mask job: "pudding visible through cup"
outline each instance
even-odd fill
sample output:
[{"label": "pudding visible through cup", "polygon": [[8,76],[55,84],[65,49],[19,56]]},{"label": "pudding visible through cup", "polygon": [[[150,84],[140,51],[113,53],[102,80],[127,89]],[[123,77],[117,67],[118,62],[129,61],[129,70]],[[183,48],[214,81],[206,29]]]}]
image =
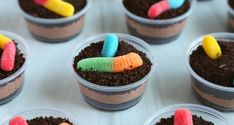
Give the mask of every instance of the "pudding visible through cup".
[{"label": "pudding visible through cup", "polygon": [[149,73],[144,77],[138,81],[127,85],[111,87],[110,86],[106,86],[98,85],[94,83],[88,81],[77,74],[73,69],[74,57],[79,54],[80,51],[84,48],[88,46],[92,43],[98,42],[104,40],[104,37],[108,34],[102,34],[90,38],[83,42],[83,44],[75,49],[71,61],[70,66],[75,77],[79,84],[80,90],[83,96],[87,103],[95,107],[106,110],[120,110],[124,109],[129,108],[136,104],[141,100],[146,86],[149,78],[150,78],[154,71],[155,67],[155,63],[153,63],[153,59],[148,45],[143,41],[142,40],[132,36],[123,34],[115,34],[119,37],[119,41],[123,40],[132,45],[137,49],[145,53],[147,57],[153,64]]},{"label": "pudding visible through cup", "polygon": [[177,39],[184,28],[184,25],[185,27],[187,17],[190,15],[195,4],[195,0],[189,0],[190,6],[189,10],[183,14],[177,17],[169,19],[155,20],[144,18],[136,15],[129,11],[125,6],[123,2],[125,0],[122,0],[122,7],[125,13],[126,21],[128,29],[131,34],[143,39],[144,40],[147,42],[152,43],[158,44],[159,43],[166,43]]},{"label": "pudding visible through cup", "polygon": [[10,101],[16,97],[21,91],[23,87],[24,81],[24,72],[28,62],[28,49],[27,44],[26,44],[24,39],[23,39],[19,36],[13,33],[5,31],[0,30],[0,34],[4,34],[6,36],[10,38],[15,42],[17,43],[17,47],[23,55],[25,59],[25,61],[24,63],[19,70],[14,73],[8,77],[1,80],[0,81],[0,104],[3,104]]},{"label": "pudding visible through cup", "polygon": [[[197,47],[201,45],[201,42],[204,37],[204,36],[201,37],[192,42],[186,54],[186,65],[190,73],[191,77],[191,85],[194,92],[197,98],[203,103],[211,107],[215,108],[219,110],[226,111],[234,111],[234,88],[230,87],[227,87],[215,84],[206,80],[197,74],[192,68],[190,64],[190,55],[191,55],[193,51],[197,49]],[[230,41],[234,41],[234,35],[231,33],[214,33],[212,34],[217,40]]]},{"label": "pudding visible through cup", "polygon": [[49,19],[36,17],[31,15],[27,13],[20,7],[19,0],[18,1],[19,7],[23,16],[25,19],[28,29],[34,38],[35,38],[42,41],[47,42],[55,43],[60,42],[64,42],[69,40],[75,37],[80,34],[83,28],[85,18],[85,14],[87,11],[91,3],[91,0],[86,0],[86,6],[81,10],[70,17],[55,19]]}]

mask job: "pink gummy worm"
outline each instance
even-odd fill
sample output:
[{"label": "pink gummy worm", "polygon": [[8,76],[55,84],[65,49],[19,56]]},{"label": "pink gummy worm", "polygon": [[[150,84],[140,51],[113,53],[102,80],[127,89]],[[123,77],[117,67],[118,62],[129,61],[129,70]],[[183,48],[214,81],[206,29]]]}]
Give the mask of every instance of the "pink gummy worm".
[{"label": "pink gummy worm", "polygon": [[34,0],[35,3],[39,5],[43,5],[47,3],[48,0]]},{"label": "pink gummy worm", "polygon": [[154,19],[155,18],[164,12],[170,9],[170,6],[167,0],[163,0],[154,4],[149,8],[148,13],[147,13],[149,18]]},{"label": "pink gummy worm", "polygon": [[191,111],[190,111],[187,109],[180,108],[182,109],[178,109],[175,111],[174,118],[174,125],[193,125],[192,115]]},{"label": "pink gummy worm", "polygon": [[23,117],[19,116],[16,116],[10,120],[9,125],[28,125],[26,121]]},{"label": "pink gummy worm", "polygon": [[16,51],[16,47],[14,43],[12,42],[7,43],[4,47],[3,52],[1,58],[1,69],[5,71],[11,71],[14,67],[15,57]]}]

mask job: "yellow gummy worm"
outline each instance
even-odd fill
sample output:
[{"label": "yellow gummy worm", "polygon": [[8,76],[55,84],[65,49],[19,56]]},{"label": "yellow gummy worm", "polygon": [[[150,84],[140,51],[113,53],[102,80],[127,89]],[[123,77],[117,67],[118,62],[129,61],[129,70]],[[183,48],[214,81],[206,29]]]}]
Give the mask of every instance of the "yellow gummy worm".
[{"label": "yellow gummy worm", "polygon": [[39,5],[41,5],[49,10],[54,12],[62,16],[66,17],[73,16],[74,13],[74,9],[75,10],[73,5],[67,2],[60,0],[34,0],[36,4],[37,3]]},{"label": "yellow gummy worm", "polygon": [[219,45],[214,37],[210,35],[207,35],[207,37],[206,35],[202,41],[202,46],[205,51],[207,55],[208,56],[212,59],[216,59],[222,55],[221,49]]},{"label": "yellow gummy worm", "polygon": [[0,35],[0,48],[3,49],[6,44],[10,42],[11,42],[13,41],[9,38],[1,34]]}]

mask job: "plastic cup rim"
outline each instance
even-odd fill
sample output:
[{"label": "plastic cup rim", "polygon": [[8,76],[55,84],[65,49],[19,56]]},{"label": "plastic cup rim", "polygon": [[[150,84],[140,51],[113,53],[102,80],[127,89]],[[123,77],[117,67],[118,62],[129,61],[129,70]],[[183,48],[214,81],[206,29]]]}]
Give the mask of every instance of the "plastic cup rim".
[{"label": "plastic cup rim", "polygon": [[189,0],[190,2],[190,7],[188,11],[187,11],[183,14],[177,17],[169,19],[155,20],[144,18],[136,15],[131,12],[127,9],[125,7],[123,3],[123,0],[121,0],[121,6],[125,13],[126,14],[130,17],[140,22],[141,22],[154,25],[166,25],[181,21],[188,17],[192,12],[192,9],[193,11],[195,4],[196,6],[196,0]]},{"label": "plastic cup rim", "polygon": [[47,109],[39,108],[37,109],[30,109],[22,111],[15,113],[13,113],[9,115],[0,122],[5,122],[9,120],[13,117],[17,115],[28,113],[33,112],[43,112],[41,113],[45,112],[49,113],[48,112],[52,114],[58,114],[62,116],[64,116],[64,118],[68,118],[70,122],[76,122],[72,124],[78,125],[75,123],[79,123],[77,124],[80,125],[80,124],[73,115],[66,113],[56,109]]},{"label": "plastic cup rim", "polygon": [[[197,46],[201,44],[201,40],[207,35],[212,35],[216,38],[218,36],[217,40],[218,39],[223,39],[224,40],[228,38],[230,41],[230,37],[231,39],[232,37],[234,42],[234,35],[233,33],[223,32],[220,32],[216,33],[212,33],[204,35],[200,37],[199,37],[192,42],[186,52],[185,59],[186,66],[190,73],[193,77],[194,78],[203,84],[214,89],[215,89],[228,92],[234,92],[234,88],[228,87],[223,86],[215,84],[206,80],[197,74],[192,68],[189,63],[190,58],[189,57],[193,50],[194,50],[198,47]],[[221,36],[225,36],[223,37],[221,38]]]},{"label": "plastic cup rim", "polygon": [[[126,34],[119,33],[115,33],[117,36],[122,38],[122,40],[126,40],[126,41],[131,39],[133,41],[132,39],[134,39],[134,43],[136,43],[144,47],[142,48],[148,51],[144,51],[148,57],[152,64],[151,70],[150,71],[146,76],[139,80],[133,83],[127,85],[119,86],[113,86],[115,87],[109,86],[104,86],[98,85],[88,81],[77,74],[74,70],[73,65],[74,61],[74,57],[75,57],[77,52],[80,52],[83,48],[88,46],[89,44],[93,42],[98,42],[95,40],[99,40],[99,39],[103,40],[104,36],[109,33],[102,33],[104,34],[100,34],[90,37],[82,42],[82,45],[80,45],[76,46],[72,54],[72,56],[69,61],[69,68],[71,71],[73,75],[79,82],[81,84],[92,89],[98,90],[101,91],[114,92],[125,91],[130,89],[135,88],[142,84],[150,78],[154,72],[156,68],[156,61],[154,61],[149,45],[145,42],[139,38]],[[127,39],[124,39],[125,38]],[[137,41],[139,42],[136,42]]]},{"label": "plastic cup rim", "polygon": [[93,0],[86,0],[87,2],[86,6],[81,10],[73,15],[74,16],[61,18],[55,19],[51,19],[36,17],[31,15],[27,13],[20,7],[19,0],[17,0],[18,2],[18,7],[20,11],[23,15],[24,18],[29,20],[35,22],[46,24],[52,24],[61,23],[74,20],[75,19],[81,16],[87,12],[87,11],[91,5],[92,1]]},{"label": "plastic cup rim", "polygon": [[222,120],[223,118],[223,122],[224,120],[226,124],[229,125],[229,122],[231,122],[227,119],[225,117],[222,113],[217,110],[211,108],[206,106],[196,104],[192,104],[187,103],[183,104],[177,104],[171,105],[161,109],[149,117],[149,119],[147,119],[147,121],[143,124],[146,125],[151,125],[152,122],[161,115],[168,112],[171,112],[171,110],[175,110],[179,108],[186,108],[194,110],[200,111],[214,115],[217,117],[221,118]]},{"label": "plastic cup rim", "polygon": [[0,86],[5,84],[9,82],[19,76],[25,69],[29,62],[29,49],[28,44],[26,44],[25,40],[20,36],[12,32],[4,31],[5,30],[0,30],[0,34],[1,33],[7,36],[16,40],[18,40],[14,42],[18,43],[22,44],[22,45],[25,49],[25,53],[23,53],[24,55],[25,61],[23,65],[22,65],[20,69],[11,75],[5,78],[0,80]]}]

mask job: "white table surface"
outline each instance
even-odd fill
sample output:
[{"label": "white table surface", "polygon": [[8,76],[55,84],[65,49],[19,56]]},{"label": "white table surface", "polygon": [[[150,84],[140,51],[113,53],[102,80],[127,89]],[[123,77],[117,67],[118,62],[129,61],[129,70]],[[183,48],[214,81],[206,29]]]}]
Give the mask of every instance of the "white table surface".
[{"label": "white table surface", "polygon": [[[199,2],[189,18],[185,29],[177,40],[168,44],[158,45],[151,45],[152,52],[157,61],[157,69],[150,80],[145,93],[141,102],[129,109],[123,111],[111,112],[102,111],[92,107],[84,101],[79,91],[77,83],[68,70],[68,61],[71,55],[73,48],[81,43],[84,39],[97,34],[107,32],[115,32],[128,33],[123,11],[120,7],[119,0],[94,0],[92,6],[88,11],[86,16],[86,20],[83,32],[76,38],[66,43],[54,44],[43,43],[36,40],[30,35],[27,29],[23,18],[18,11],[16,0],[1,0],[0,7],[0,29],[14,32],[24,37],[27,41],[30,47],[31,60],[26,70],[26,76],[25,85],[20,95],[9,103],[0,106],[0,120],[9,114],[19,111],[35,108],[47,108],[58,109],[76,116],[82,125],[141,125],[154,113],[162,108],[173,104],[186,103],[191,103],[200,104],[191,92],[190,77],[185,65],[185,52],[190,43],[196,38],[207,33],[225,31],[227,14],[225,6],[226,0],[213,0],[206,2]],[[227,118],[234,122],[234,113],[224,113]]]}]

